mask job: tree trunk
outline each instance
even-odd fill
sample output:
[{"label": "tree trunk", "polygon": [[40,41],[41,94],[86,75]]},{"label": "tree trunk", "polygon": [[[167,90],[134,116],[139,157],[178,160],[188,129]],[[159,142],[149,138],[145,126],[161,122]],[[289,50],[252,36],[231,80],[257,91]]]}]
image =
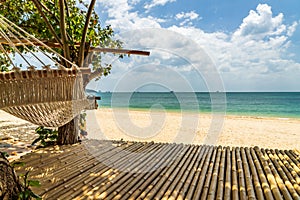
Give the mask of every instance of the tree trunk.
[{"label": "tree trunk", "polygon": [[63,126],[58,128],[58,137],[57,142],[59,145],[70,144],[74,144],[78,142],[79,124],[79,116],[76,116],[75,118]]},{"label": "tree trunk", "polygon": [[18,199],[18,196],[21,190],[21,185],[19,182],[19,180],[13,168],[13,167],[10,166],[8,161],[1,153],[0,158],[0,199],[5,199],[9,200]]}]

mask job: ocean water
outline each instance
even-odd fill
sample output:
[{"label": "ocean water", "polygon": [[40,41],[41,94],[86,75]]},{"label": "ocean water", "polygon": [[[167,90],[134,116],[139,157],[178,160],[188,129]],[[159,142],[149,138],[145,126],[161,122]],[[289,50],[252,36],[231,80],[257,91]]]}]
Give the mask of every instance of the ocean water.
[{"label": "ocean water", "polygon": [[202,112],[206,113],[217,112],[225,112],[231,115],[235,115],[277,117],[300,118],[300,92],[238,92],[218,93],[198,92],[194,93],[160,92],[145,92],[123,93],[111,93],[108,92],[104,93],[97,93],[102,98],[98,103],[100,107],[113,107],[120,108],[143,109],[151,109],[172,111],[179,112],[183,111],[190,112]]}]

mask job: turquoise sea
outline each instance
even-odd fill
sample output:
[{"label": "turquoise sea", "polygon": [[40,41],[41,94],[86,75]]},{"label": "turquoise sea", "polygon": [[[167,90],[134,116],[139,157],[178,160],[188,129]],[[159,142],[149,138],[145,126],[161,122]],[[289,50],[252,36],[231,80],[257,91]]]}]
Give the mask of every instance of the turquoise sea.
[{"label": "turquoise sea", "polygon": [[218,93],[198,92],[194,93],[184,92],[145,92],[123,93],[113,93],[107,92],[103,93],[99,92],[97,95],[101,96],[101,99],[98,103],[100,107],[111,107],[137,109],[152,109],[172,111],[200,112],[210,113],[213,109],[216,112],[223,112],[224,108],[227,114],[234,115],[277,117],[300,118],[300,92],[236,92]]}]

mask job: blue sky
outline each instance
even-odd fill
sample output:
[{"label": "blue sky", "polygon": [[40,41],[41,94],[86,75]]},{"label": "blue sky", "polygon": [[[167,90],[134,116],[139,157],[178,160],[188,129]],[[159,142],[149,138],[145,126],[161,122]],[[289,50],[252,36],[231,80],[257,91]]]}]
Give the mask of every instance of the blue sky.
[{"label": "blue sky", "polygon": [[133,0],[116,0],[112,1],[98,0],[96,9],[101,18],[101,24],[106,25],[110,24],[116,33],[116,37],[124,41],[124,48],[132,48],[145,49],[151,52],[150,57],[133,56],[122,60],[115,59],[110,55],[104,55],[103,63],[110,63],[114,66],[110,75],[90,84],[89,88],[106,91],[131,90],[165,90],[184,91],[209,91],[213,90],[236,91],[300,91],[300,30],[299,26],[300,20],[300,0],[275,0],[263,1],[251,0],[247,1],[235,0],[213,0],[209,1],[199,0],[153,0],[149,1]]}]

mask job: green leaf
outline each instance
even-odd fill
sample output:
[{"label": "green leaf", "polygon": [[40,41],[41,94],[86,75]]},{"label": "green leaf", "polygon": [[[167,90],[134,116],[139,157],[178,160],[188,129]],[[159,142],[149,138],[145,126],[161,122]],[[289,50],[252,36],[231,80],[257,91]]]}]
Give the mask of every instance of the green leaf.
[{"label": "green leaf", "polygon": [[25,166],[25,163],[24,162],[16,161],[17,162],[13,162],[11,165],[12,167]]},{"label": "green leaf", "polygon": [[39,181],[35,180],[28,180],[28,185],[34,187],[40,187],[41,185]]},{"label": "green leaf", "polygon": [[33,141],[31,145],[33,145],[40,141],[42,139],[40,138],[41,137],[37,138]]},{"label": "green leaf", "polygon": [[9,154],[6,152],[1,152],[2,156],[5,157],[9,157]]},{"label": "green leaf", "polygon": [[25,200],[26,198],[27,200],[30,196],[30,190],[26,190],[24,193]]},{"label": "green leaf", "polygon": [[20,192],[19,195],[19,199],[21,200],[25,199],[24,196],[25,198],[24,192]]},{"label": "green leaf", "polygon": [[40,126],[36,128],[35,131],[36,132],[37,132],[43,129],[45,127],[42,126]]},{"label": "green leaf", "polygon": [[30,196],[36,199],[37,200],[42,200],[42,198],[38,195],[34,193],[31,191],[30,192]]}]

